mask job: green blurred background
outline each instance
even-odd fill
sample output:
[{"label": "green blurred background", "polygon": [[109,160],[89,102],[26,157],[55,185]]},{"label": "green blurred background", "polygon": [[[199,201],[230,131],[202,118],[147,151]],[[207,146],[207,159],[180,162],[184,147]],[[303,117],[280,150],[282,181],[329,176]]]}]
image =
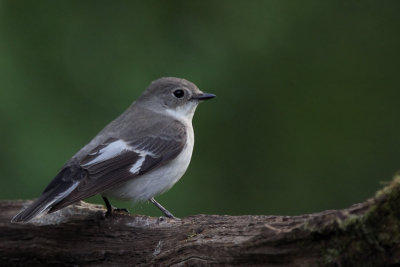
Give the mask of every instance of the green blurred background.
[{"label": "green blurred background", "polygon": [[[201,105],[194,118],[196,141],[192,162],[185,176],[168,192],[157,199],[178,217],[201,213],[212,214],[268,214],[291,215],[345,207],[371,196],[400,169],[400,89],[399,85],[400,57],[400,1],[164,1],[154,1],[0,1],[0,149],[0,199],[29,199],[37,197],[63,164],[104,126],[123,111],[154,79],[164,76],[182,77],[194,82],[204,91],[217,94],[218,98]],[[159,216],[160,212],[150,204],[142,204],[132,207],[130,203],[112,202],[118,206],[124,206],[137,213]],[[99,196],[90,200],[101,203]]]}]

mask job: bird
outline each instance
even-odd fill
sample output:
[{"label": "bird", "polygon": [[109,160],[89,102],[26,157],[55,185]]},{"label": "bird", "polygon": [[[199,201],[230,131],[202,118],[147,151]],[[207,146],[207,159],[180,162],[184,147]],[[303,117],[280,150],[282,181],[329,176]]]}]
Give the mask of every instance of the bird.
[{"label": "bird", "polygon": [[25,209],[21,211],[13,218],[11,222],[27,222],[39,215],[54,212],[92,196],[100,194],[104,200],[107,210],[106,215],[110,215],[115,211],[107,198],[112,198],[137,202],[149,201],[159,208],[167,218],[175,218],[173,214],[157,202],[154,198],[170,189],[185,174],[190,162],[194,144],[194,133],[192,125],[192,118],[199,103],[215,97],[214,94],[204,93],[193,83],[185,79],[172,77],[164,77],[153,81],[138,98],[119,116],[102,129],[92,140],[83,147],[69,160],[65,164],[36,200]]}]

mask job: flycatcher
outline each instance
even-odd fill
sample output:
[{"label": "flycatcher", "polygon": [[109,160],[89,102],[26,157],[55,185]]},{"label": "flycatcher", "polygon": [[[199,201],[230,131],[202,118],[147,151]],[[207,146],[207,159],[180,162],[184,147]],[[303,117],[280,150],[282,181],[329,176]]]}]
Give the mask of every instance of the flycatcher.
[{"label": "flycatcher", "polygon": [[111,214],[113,209],[107,198],[109,197],[137,202],[149,200],[154,204],[168,217],[175,218],[172,214],[157,202],[154,197],[168,190],[183,176],[190,162],[194,143],[194,134],[192,124],[192,119],[197,106],[202,100],[213,99],[215,95],[202,92],[192,83],[184,79],[169,77],[153,81],[140,97],[123,113],[110,123],[68,161],[56,176],[44,190],[40,197],[13,218],[12,222],[25,222],[45,212],[54,212],[74,203],[100,193],[107,207],[107,214]]}]

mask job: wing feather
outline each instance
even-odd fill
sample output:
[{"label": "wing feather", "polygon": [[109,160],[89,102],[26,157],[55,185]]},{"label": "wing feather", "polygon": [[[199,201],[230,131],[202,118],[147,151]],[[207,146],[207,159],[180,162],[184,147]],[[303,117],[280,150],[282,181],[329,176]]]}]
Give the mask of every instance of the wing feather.
[{"label": "wing feather", "polygon": [[84,157],[79,163],[80,167],[87,173],[86,177],[80,181],[79,185],[66,197],[52,206],[49,212],[53,212],[80,200],[84,199],[103,192],[138,176],[146,173],[159,166],[168,162],[176,157],[182,150],[186,143],[186,133],[183,126],[176,128],[176,132],[158,136],[150,135],[132,141],[113,138],[108,139],[105,143],[99,145]]}]

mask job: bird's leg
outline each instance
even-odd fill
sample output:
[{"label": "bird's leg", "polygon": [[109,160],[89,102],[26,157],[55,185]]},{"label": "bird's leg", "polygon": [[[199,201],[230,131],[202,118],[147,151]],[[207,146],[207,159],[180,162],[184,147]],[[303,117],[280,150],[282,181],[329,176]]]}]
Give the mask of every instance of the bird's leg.
[{"label": "bird's leg", "polygon": [[118,208],[113,208],[110,203],[108,199],[106,197],[102,196],[103,199],[105,203],[107,209],[106,216],[111,216],[113,212],[124,212],[129,213],[129,211],[127,209],[123,208],[122,209]]},{"label": "bird's leg", "polygon": [[102,196],[102,198],[104,201],[107,209],[106,216],[110,216],[112,213],[113,208],[112,207],[109,201],[106,197]]},{"label": "bird's leg", "polygon": [[153,198],[151,198],[150,201],[163,212],[165,216],[169,218],[177,219],[179,218],[177,218],[165,208]]}]

